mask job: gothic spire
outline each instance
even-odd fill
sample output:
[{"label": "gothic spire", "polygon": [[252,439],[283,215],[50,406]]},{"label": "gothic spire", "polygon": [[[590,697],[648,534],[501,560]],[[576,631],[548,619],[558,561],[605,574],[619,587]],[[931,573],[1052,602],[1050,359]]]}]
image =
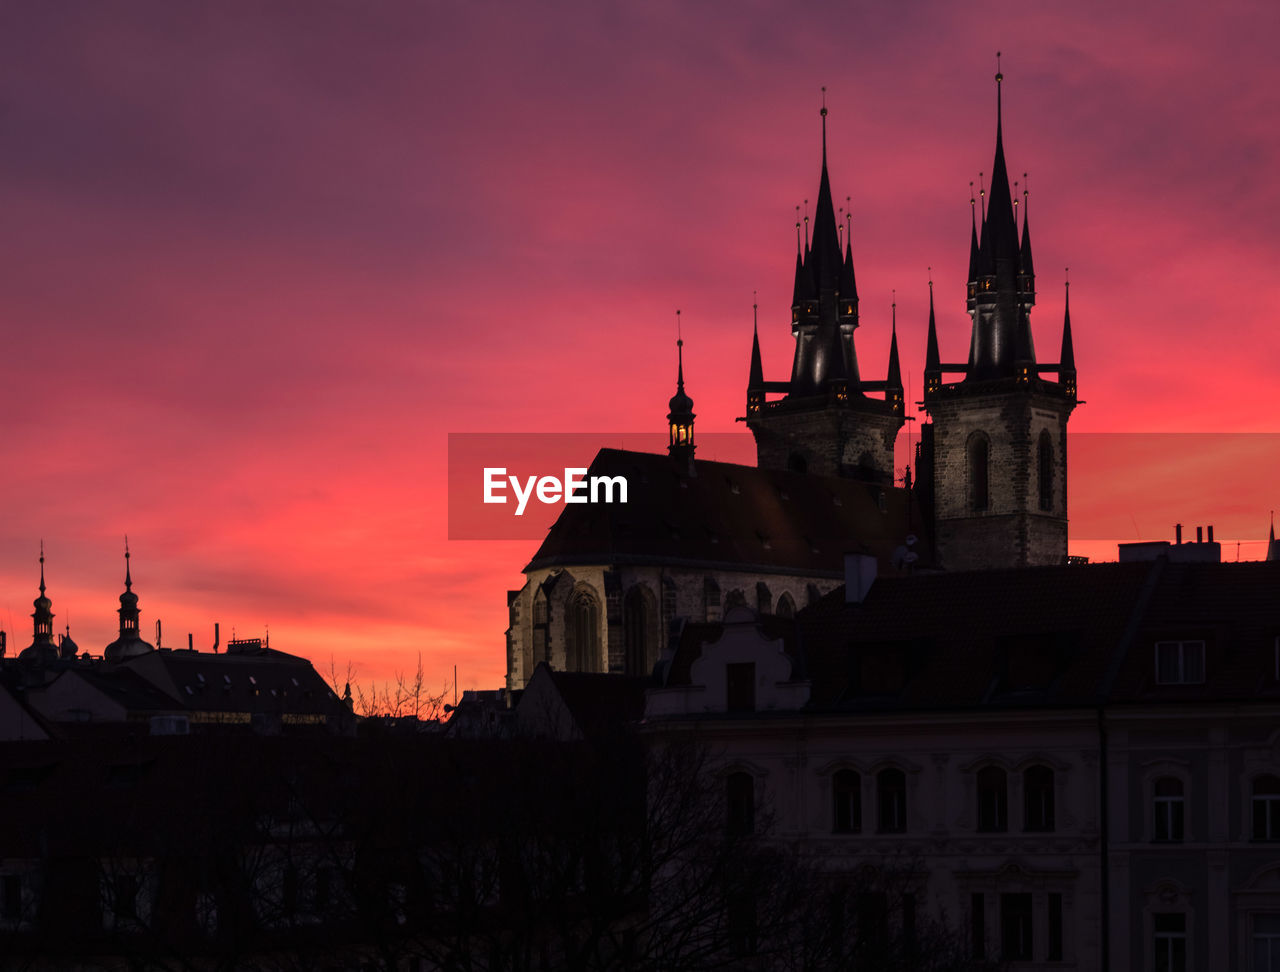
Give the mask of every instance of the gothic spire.
[{"label": "gothic spire", "polygon": [[896,389],[900,391],[902,387],[898,347],[896,335],[896,298],[892,306],[891,342],[886,383],[887,388],[891,390]]},{"label": "gothic spire", "polygon": [[764,382],[762,362],[758,333],[758,305],[753,299],[753,340],[748,387],[749,390],[761,387]]},{"label": "gothic spire", "polygon": [[1018,256],[1018,237],[1002,140],[1002,89],[1003,75],[999,70],[995,76],[997,88],[997,124],[996,143],[990,197],[981,245],[991,271],[995,272],[995,262],[1001,260],[1016,260]]},{"label": "gothic spire", "polygon": [[977,280],[981,261],[977,223],[976,201],[973,195],[973,183],[970,181],[971,196],[970,200],[971,208],[971,242],[969,262],[968,281],[973,282]]},{"label": "gothic spire", "polygon": [[1065,282],[1064,315],[1063,333],[1060,360],[1060,368],[1065,371],[1075,372],[1075,367],[1073,345],[1069,307],[1069,280]]},{"label": "gothic spire", "polygon": [[[1022,276],[1029,278],[1034,277],[1034,272],[1029,224],[1029,193],[1024,184],[1023,197],[1023,223],[1020,250],[1019,271]],[[1024,173],[1024,181],[1027,174]]]},{"label": "gothic spire", "polygon": [[838,289],[838,280],[842,267],[839,238],[827,166],[825,87],[823,93],[823,103],[820,113],[822,121],[822,164],[819,193],[815,210],[813,232],[810,250],[811,258],[814,265],[811,272],[818,292]]},{"label": "gothic spire", "polygon": [[940,354],[938,341],[934,306],[933,283],[930,278],[929,283],[929,310],[926,361],[925,368],[926,372],[940,374],[941,368]]}]

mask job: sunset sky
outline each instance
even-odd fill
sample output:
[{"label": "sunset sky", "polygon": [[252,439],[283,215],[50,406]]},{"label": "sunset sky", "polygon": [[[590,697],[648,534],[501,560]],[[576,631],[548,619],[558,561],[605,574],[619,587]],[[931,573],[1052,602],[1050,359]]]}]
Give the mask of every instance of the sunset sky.
[{"label": "sunset sky", "polygon": [[[787,377],[795,204],[818,193],[820,86],[827,86],[830,173],[837,201],[852,196],[853,244],[863,316],[856,343],[864,375],[883,377],[894,288],[904,375],[919,394],[931,265],[944,361],[967,355],[968,182],[992,168],[995,50],[1003,50],[1005,142],[1011,173],[1027,173],[1040,298],[1032,323],[1041,360],[1056,358],[1062,322],[1062,267],[1071,266],[1073,323],[1081,398],[1072,433],[1280,433],[1280,69],[1277,4],[959,3],[191,3],[149,3],[5,3],[0,14],[0,418],[6,473],[0,481],[0,620],[13,654],[29,643],[41,537],[56,624],[95,654],[114,636],[127,532],[145,635],[163,618],[165,643],[209,647],[215,620],[226,637],[271,635],[272,645],[373,681],[422,663],[430,683],[496,688],[504,672],[505,599],[537,541],[448,541],[445,446],[449,432],[594,432],[615,446],[625,434],[661,432],[674,378],[675,308],[683,309],[686,376],[702,433],[740,433],[756,290],[766,378]],[[1076,540],[1166,539],[1182,505],[1201,503],[1226,542],[1261,540],[1280,497],[1275,453],[1200,454],[1202,439],[1167,437],[1176,456],[1114,511],[1131,532]],[[1071,488],[1106,495],[1105,475]]]}]

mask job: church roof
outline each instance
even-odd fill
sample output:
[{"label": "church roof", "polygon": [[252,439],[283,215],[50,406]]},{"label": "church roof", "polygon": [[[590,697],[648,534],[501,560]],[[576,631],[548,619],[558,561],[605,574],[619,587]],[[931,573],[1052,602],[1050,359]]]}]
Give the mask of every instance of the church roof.
[{"label": "church roof", "polygon": [[844,553],[869,553],[879,558],[882,573],[890,570],[890,558],[909,532],[923,536],[927,528],[913,495],[902,488],[696,459],[694,476],[685,475],[667,456],[605,448],[596,455],[587,476],[625,476],[628,483],[628,503],[566,505],[526,569],[590,564],[696,565],[701,567],[842,578]]}]

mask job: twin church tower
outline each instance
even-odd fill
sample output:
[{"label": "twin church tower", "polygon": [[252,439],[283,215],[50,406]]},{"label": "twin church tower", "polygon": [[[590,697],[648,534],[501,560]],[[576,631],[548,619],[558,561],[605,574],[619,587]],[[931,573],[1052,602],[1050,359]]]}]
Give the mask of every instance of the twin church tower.
[{"label": "twin church tower", "polygon": [[[1016,200],[1011,194],[1002,136],[1001,74],[997,73],[996,145],[989,197],[980,216],[973,206],[966,302],[972,324],[968,360],[960,364],[941,361],[931,287],[922,408],[931,420],[923,425],[914,461],[916,497],[931,531],[937,565],[954,569],[1065,563],[1067,555],[1067,422],[1078,400],[1068,307],[1064,315],[1061,350],[1056,364],[1037,361],[1030,318],[1037,296],[1028,209],[1024,201],[1019,232]],[[796,346],[789,380],[765,381],[758,334],[754,335],[748,383],[746,421],[756,440],[759,467],[857,479],[894,488],[894,443],[906,417],[895,320],[884,379],[862,377],[853,335],[859,324],[859,302],[848,226],[842,249],[827,168],[826,109],[824,105],[821,179],[811,235],[799,225],[791,326]]]}]

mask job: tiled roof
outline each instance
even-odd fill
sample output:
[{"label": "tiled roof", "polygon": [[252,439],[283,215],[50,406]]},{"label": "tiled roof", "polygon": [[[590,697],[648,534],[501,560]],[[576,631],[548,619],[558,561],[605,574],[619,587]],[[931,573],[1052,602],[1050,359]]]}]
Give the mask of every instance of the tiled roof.
[{"label": "tiled roof", "polygon": [[[882,572],[892,571],[891,557],[909,533],[925,538],[924,519],[911,493],[901,488],[698,459],[694,476],[682,475],[677,465],[664,455],[605,449],[594,458],[588,476],[625,476],[628,481],[628,503],[567,505],[526,569],[585,564],[687,564],[792,574],[842,576],[844,553],[870,553],[879,559]],[[914,548],[922,554],[930,546],[923,541]]]},{"label": "tiled roof", "polygon": [[[795,677],[811,679],[810,709],[821,711],[934,710],[982,707],[1070,706],[1191,700],[1228,702],[1250,700],[1280,702],[1276,665],[1280,632],[1280,563],[1176,564],[1161,560],[1143,563],[1108,563],[877,578],[863,604],[847,604],[841,587],[798,614],[789,637],[782,619],[763,619],[770,637],[782,637],[797,666]],[[1167,640],[1204,640],[1205,681],[1191,685],[1156,684],[1155,643]],[[691,665],[705,642],[718,640],[722,625],[687,624],[668,673],[667,684],[687,684]]]}]

